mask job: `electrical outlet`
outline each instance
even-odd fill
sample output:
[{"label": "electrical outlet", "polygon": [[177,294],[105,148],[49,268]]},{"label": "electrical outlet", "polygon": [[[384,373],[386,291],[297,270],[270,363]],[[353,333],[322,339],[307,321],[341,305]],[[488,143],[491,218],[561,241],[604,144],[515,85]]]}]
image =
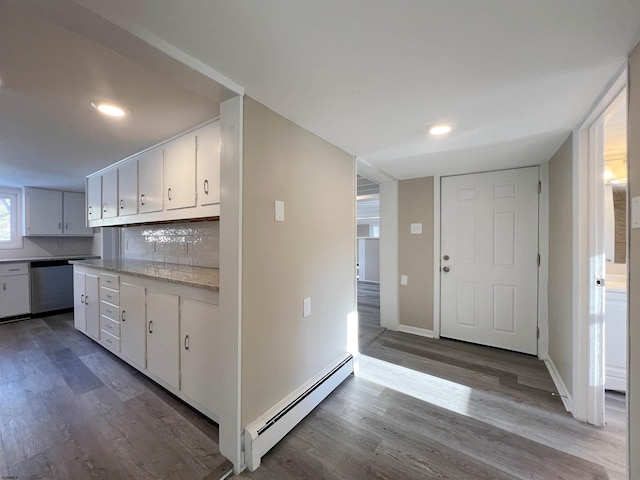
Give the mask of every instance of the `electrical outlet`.
[{"label": "electrical outlet", "polygon": [[303,317],[309,317],[311,314],[311,299],[310,297],[306,297],[303,301]]},{"label": "electrical outlet", "polygon": [[285,217],[284,216],[284,201],[278,200],[276,200],[274,210],[275,208],[275,221],[278,222],[284,222]]},{"label": "electrical outlet", "polygon": [[401,275],[400,280],[400,284],[403,285],[408,285],[408,276],[406,275]]},{"label": "electrical outlet", "polygon": [[410,233],[413,234],[422,234],[422,223],[412,223],[410,227]]}]

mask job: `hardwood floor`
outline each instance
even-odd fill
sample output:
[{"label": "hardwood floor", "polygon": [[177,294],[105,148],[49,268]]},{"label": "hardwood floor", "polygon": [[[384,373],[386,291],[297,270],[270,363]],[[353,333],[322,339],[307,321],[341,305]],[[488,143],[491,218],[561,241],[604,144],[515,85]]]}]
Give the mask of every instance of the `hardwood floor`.
[{"label": "hardwood floor", "polygon": [[376,285],[359,283],[360,345],[360,372],[344,383],[263,458],[261,467],[254,472],[243,472],[242,478],[267,480],[308,479],[422,479],[437,478],[460,479],[625,479],[625,399],[623,395],[607,393],[607,427],[600,429],[578,422],[565,412],[544,364],[533,357],[454,341],[428,339],[381,329],[375,295]]},{"label": "hardwood floor", "polygon": [[231,464],[218,452],[218,426],[191,409],[138,372],[74,329],[71,313],[51,317],[0,324],[0,475],[4,478],[29,479],[33,478],[62,479],[108,478],[173,479],[217,479],[231,470]]},{"label": "hardwood floor", "polygon": [[[543,363],[529,356],[447,340],[434,340],[385,330],[379,327],[379,307],[375,284],[360,285],[360,372],[348,379],[262,459],[262,466],[254,472],[242,472],[240,478],[272,480],[317,479],[353,480],[363,479],[625,479],[625,396],[607,393],[607,426],[601,430],[578,422],[565,413]],[[217,427],[75,330],[68,315],[0,325],[0,475],[26,478],[78,479],[89,478],[217,478],[231,466],[217,451]]]}]

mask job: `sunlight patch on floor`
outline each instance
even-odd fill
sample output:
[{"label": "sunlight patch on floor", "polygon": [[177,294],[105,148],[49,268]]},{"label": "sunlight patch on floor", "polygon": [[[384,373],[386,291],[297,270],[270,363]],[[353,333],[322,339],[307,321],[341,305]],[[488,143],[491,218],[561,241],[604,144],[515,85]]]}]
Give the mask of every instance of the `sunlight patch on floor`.
[{"label": "sunlight patch on floor", "polygon": [[361,354],[358,358],[359,362],[359,368],[358,377],[429,403],[463,415],[468,415],[469,400],[473,389],[466,386],[404,367]]}]

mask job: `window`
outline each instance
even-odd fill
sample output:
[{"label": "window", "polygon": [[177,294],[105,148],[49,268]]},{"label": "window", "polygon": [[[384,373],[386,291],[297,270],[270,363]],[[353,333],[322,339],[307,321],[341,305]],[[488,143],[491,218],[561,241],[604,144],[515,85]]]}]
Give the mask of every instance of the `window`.
[{"label": "window", "polygon": [[17,248],[22,248],[22,237],[20,233],[21,220],[20,211],[20,190],[14,188],[0,187],[0,249]]}]

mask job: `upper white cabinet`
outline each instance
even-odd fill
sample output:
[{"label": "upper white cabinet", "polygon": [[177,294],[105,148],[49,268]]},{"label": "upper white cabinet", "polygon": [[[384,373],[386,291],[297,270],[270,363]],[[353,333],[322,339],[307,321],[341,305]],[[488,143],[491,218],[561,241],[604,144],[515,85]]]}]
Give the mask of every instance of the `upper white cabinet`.
[{"label": "upper white cabinet", "polygon": [[221,145],[220,128],[220,122],[214,122],[199,129],[195,132],[196,136],[197,182],[197,201],[199,206],[203,206],[219,204],[220,200],[220,149]]},{"label": "upper white cabinet", "polygon": [[164,188],[163,177],[163,148],[155,148],[141,154],[137,157],[138,169],[139,203],[139,212],[144,213],[159,212],[163,210],[163,192]]},{"label": "upper white cabinet", "polygon": [[118,216],[134,215],[138,212],[138,162],[134,159],[118,165],[117,169],[118,175]]},{"label": "upper white cabinet", "polygon": [[63,192],[63,235],[76,236],[93,235],[92,229],[87,227],[84,213],[85,211],[85,196],[83,193],[73,192]]},{"label": "upper white cabinet", "polygon": [[87,178],[88,203],[87,216],[90,227],[122,225],[134,223],[156,222],[220,216],[220,154],[221,146],[220,121],[217,120],[122,161]]},{"label": "upper white cabinet", "polygon": [[102,173],[102,217],[103,219],[115,217],[118,215],[118,175],[117,168],[112,167]]},{"label": "upper white cabinet", "polygon": [[26,187],[25,192],[25,213],[24,236],[91,236],[93,231],[85,226],[85,195],[81,193]]},{"label": "upper white cabinet", "polygon": [[194,132],[182,136],[166,144],[164,151],[164,159],[165,203],[167,210],[187,208],[196,206],[196,137]]},{"label": "upper white cabinet", "polygon": [[87,218],[89,222],[101,219],[102,217],[102,176],[99,174],[95,174],[88,177],[86,182],[87,200]]}]

